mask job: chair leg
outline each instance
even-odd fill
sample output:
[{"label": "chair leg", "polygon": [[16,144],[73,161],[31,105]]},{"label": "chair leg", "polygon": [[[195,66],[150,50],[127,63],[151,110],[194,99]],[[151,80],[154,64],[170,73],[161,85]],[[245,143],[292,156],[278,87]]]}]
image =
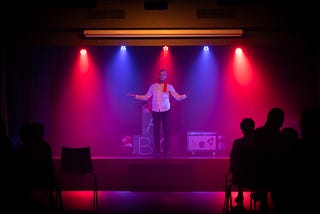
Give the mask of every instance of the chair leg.
[{"label": "chair leg", "polygon": [[97,208],[98,206],[98,192],[97,181],[97,177],[94,173],[94,190],[93,203],[93,207]]},{"label": "chair leg", "polygon": [[230,211],[230,201],[232,201],[231,193],[231,189],[228,185],[225,190],[225,195],[224,206],[223,210],[226,214],[227,213]]},{"label": "chair leg", "polygon": [[[256,206],[256,199],[255,201],[253,197],[252,197],[254,194],[254,190],[250,191],[250,211],[253,212],[251,211],[256,212],[257,211]],[[252,203],[253,205],[253,211],[252,208]]]},{"label": "chair leg", "polygon": [[225,190],[225,197],[223,209],[223,212],[228,213],[228,212],[229,206],[228,208],[229,204],[229,199],[228,192],[229,191]]},{"label": "chair leg", "polygon": [[232,186],[231,184],[228,188],[229,202],[229,206],[231,210],[233,206],[232,203],[232,192],[231,188],[232,190]]},{"label": "chair leg", "polygon": [[63,206],[62,196],[62,192],[61,189],[57,189],[56,192],[56,199],[55,204],[56,202],[56,207],[61,210],[62,210]]},{"label": "chair leg", "polygon": [[227,177],[225,174],[225,189],[224,187],[225,191],[225,196],[223,208],[223,212],[226,212],[227,198],[227,184],[226,186],[227,182]]},{"label": "chair leg", "polygon": [[232,204],[232,197],[231,193],[232,195],[231,189],[232,185],[231,185],[227,187],[225,193],[225,207],[224,209],[225,213],[229,213],[230,210],[231,212]]},{"label": "chair leg", "polygon": [[94,208],[98,207],[98,193],[96,189],[94,189],[93,194],[93,207],[96,207]]},{"label": "chair leg", "polygon": [[55,209],[57,208],[57,204],[55,196],[55,191],[51,189],[50,189],[48,193],[49,195],[48,194],[49,200],[49,205],[51,209]]},{"label": "chair leg", "polygon": [[253,200],[251,196],[253,193],[253,191],[250,191],[250,210],[252,213],[252,202]]}]

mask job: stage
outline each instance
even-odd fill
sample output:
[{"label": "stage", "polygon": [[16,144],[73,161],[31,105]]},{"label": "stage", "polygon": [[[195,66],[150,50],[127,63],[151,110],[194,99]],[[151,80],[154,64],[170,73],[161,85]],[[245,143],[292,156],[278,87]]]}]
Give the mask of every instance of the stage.
[{"label": "stage", "polygon": [[[97,175],[99,190],[112,191],[199,191],[224,191],[224,176],[229,166],[229,159],[225,157],[200,157],[193,156],[189,157],[172,157],[164,158],[142,157],[93,157],[93,164]],[[84,190],[90,188],[92,183],[92,176],[86,176],[76,179],[71,176],[64,176],[64,190]],[[54,163],[58,173],[60,169],[60,158],[54,158]]]}]

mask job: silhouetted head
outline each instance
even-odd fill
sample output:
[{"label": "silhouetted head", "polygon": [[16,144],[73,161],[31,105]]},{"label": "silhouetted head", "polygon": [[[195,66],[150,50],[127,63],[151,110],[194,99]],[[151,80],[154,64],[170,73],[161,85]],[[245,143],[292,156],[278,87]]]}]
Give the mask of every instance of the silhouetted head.
[{"label": "silhouetted head", "polygon": [[285,116],[284,112],[281,108],[275,107],[268,112],[267,119],[265,125],[272,128],[277,129],[281,128],[284,122],[284,118]]},{"label": "silhouetted head", "polygon": [[37,123],[33,123],[34,128],[37,132],[38,134],[38,136],[41,140],[44,136],[45,132],[44,125],[42,123],[36,122]]},{"label": "silhouetted head", "polygon": [[253,133],[253,132],[255,128],[255,123],[253,119],[249,118],[246,118],[242,120],[240,124],[240,128],[242,131],[244,135],[249,135],[247,134]]},{"label": "silhouetted head", "polygon": [[283,141],[287,142],[292,143],[298,140],[299,134],[297,130],[295,128],[291,127],[286,127],[281,130],[281,136],[283,140]]}]

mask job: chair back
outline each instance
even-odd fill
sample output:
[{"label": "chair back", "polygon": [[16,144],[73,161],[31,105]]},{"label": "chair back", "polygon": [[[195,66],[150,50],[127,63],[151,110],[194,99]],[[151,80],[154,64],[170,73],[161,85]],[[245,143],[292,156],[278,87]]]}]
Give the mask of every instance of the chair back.
[{"label": "chair back", "polygon": [[93,171],[93,166],[92,162],[91,157],[90,147],[82,147],[76,148],[66,147],[62,147],[61,154],[61,170],[65,173],[69,174],[72,173],[79,174],[83,174],[92,173]]}]

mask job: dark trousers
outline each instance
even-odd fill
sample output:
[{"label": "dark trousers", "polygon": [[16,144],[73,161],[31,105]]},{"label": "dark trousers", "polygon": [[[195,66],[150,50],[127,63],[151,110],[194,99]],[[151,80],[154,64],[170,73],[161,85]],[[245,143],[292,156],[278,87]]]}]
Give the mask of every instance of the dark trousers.
[{"label": "dark trousers", "polygon": [[160,154],[161,152],[160,135],[161,137],[161,128],[162,126],[163,135],[164,139],[163,140],[162,148],[164,153],[167,154],[169,150],[169,115],[170,111],[160,112],[154,112],[153,110],[152,114],[153,122],[153,127],[154,145],[155,153]]}]

